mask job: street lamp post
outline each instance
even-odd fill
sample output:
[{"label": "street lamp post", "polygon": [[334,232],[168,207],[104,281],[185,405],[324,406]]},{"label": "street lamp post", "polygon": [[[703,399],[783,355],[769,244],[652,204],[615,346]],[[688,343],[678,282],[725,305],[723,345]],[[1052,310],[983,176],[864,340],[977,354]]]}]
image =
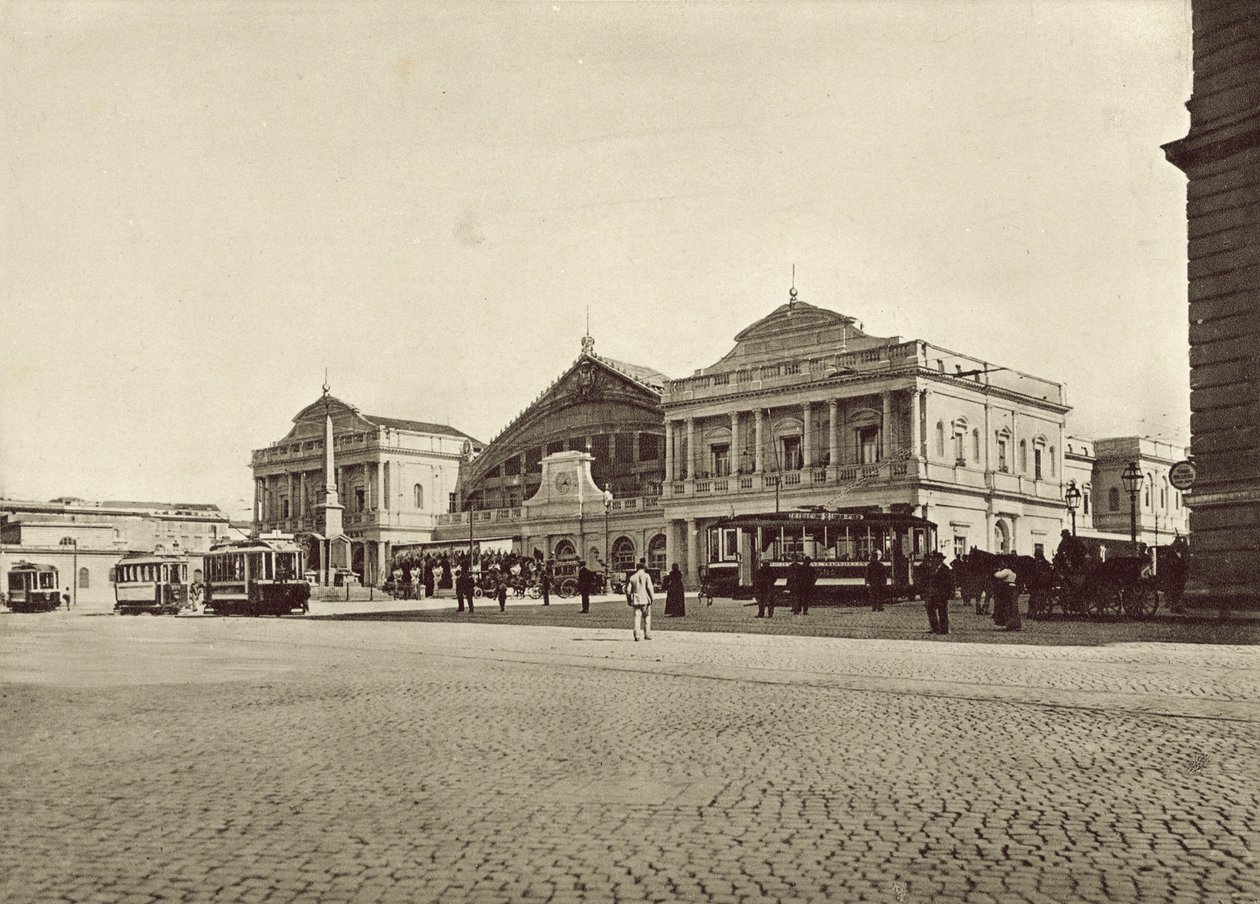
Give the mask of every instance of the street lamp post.
[{"label": "street lamp post", "polygon": [[1075,480],[1069,480],[1064,495],[1067,508],[1071,518],[1071,527],[1073,538],[1077,533],[1076,513],[1082,497],[1082,494],[1076,485]]},{"label": "street lamp post", "polygon": [[604,522],[604,550],[605,584],[607,584],[610,574],[610,566],[611,556],[609,546],[609,517],[610,511],[614,498],[610,485],[606,485],[603,495],[604,511],[605,515]]},{"label": "street lamp post", "polygon": [[66,546],[68,545],[73,547],[72,583],[72,601],[71,605],[77,607],[77,587],[78,583],[77,556],[77,539],[73,537],[64,537],[60,540],[59,545]]},{"label": "street lamp post", "polygon": [[1137,543],[1137,497],[1143,482],[1143,475],[1136,461],[1130,461],[1122,472],[1121,479],[1124,486],[1130,497],[1131,503],[1131,542]]}]

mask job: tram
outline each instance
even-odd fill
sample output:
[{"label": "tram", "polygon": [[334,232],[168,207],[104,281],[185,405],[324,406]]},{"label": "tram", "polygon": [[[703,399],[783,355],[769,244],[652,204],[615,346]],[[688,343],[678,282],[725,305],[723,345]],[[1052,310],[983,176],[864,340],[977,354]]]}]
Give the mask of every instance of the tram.
[{"label": "tram", "polygon": [[204,611],[225,615],[285,615],[295,611],[308,612],[311,591],[310,584],[304,577],[304,557],[302,548],[289,539],[252,539],[216,545],[204,557]]},{"label": "tram", "polygon": [[187,559],[179,555],[156,552],[151,554],[132,554],[123,558],[115,568],[115,612],[121,615],[136,615],[146,612],[152,614],[175,614],[190,604],[189,564]]},{"label": "tram", "polygon": [[715,522],[707,531],[706,584],[722,596],[751,595],[755,571],[768,559],[782,588],[792,559],[809,556],[818,576],[816,591],[818,600],[852,601],[863,597],[866,567],[875,551],[887,567],[892,595],[910,596],[926,555],[937,548],[936,524],[915,515],[883,512],[873,508],[836,511],[804,511],[735,516]]},{"label": "tram", "polygon": [[59,573],[56,566],[19,561],[8,571],[5,604],[14,612],[46,612],[59,608],[69,597],[59,588]]}]

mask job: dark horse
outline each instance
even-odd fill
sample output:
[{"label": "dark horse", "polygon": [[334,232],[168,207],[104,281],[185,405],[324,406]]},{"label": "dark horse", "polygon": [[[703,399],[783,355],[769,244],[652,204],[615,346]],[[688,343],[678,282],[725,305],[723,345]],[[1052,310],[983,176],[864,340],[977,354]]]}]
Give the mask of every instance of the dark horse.
[{"label": "dark horse", "polygon": [[1049,562],[1034,557],[1011,553],[999,554],[973,549],[970,553],[957,559],[953,565],[955,581],[964,602],[973,603],[977,614],[987,614],[997,591],[995,573],[1003,567],[1008,567],[1017,574],[1016,592],[1032,594],[1048,589],[1053,578]]}]

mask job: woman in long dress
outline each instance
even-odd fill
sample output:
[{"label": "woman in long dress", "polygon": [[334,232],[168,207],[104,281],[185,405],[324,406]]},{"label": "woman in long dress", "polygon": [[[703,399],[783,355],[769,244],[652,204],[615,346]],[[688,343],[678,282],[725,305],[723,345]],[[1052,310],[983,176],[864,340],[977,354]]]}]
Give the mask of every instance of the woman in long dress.
[{"label": "woman in long dress", "polygon": [[676,562],[672,567],[664,582],[666,593],[666,603],[664,613],[666,617],[683,617],[685,613],[685,603],[683,577]]}]

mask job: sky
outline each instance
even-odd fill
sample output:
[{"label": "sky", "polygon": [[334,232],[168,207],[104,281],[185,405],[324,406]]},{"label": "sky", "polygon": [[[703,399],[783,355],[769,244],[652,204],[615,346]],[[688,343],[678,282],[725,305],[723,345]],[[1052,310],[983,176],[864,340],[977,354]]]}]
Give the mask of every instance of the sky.
[{"label": "sky", "polygon": [[786,300],[794,265],[801,300],[857,317],[871,334],[917,338],[1066,384],[1076,435],[1154,435],[1189,441],[1185,181],[1159,147],[1186,134],[1191,83],[1189,0],[646,4],[311,3],[8,3],[0,7],[0,148],[0,496],[204,501],[247,512],[252,494],[250,451],[283,438],[298,410],[318,398],[326,367],[333,393],[366,413],[452,424],[486,442],[577,358],[588,312],[596,352],[682,377],[726,354],[736,333]]}]

